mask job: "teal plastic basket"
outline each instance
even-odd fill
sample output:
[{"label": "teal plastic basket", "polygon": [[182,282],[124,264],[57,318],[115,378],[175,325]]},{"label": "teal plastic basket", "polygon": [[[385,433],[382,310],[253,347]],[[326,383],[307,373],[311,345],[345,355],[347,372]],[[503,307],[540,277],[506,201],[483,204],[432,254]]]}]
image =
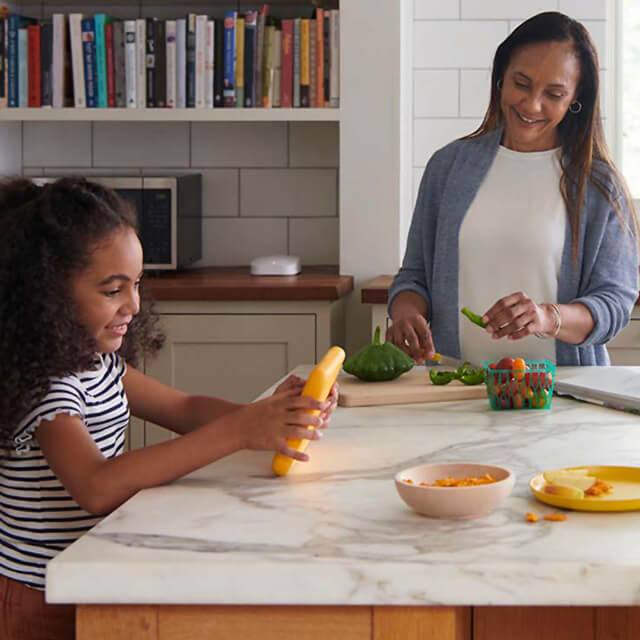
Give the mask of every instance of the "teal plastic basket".
[{"label": "teal plastic basket", "polygon": [[510,369],[494,369],[490,367],[498,362],[488,361],[484,363],[486,374],[486,383],[489,402],[491,409],[496,410],[525,409],[550,409],[555,378],[555,365],[547,360],[525,360],[527,367],[525,371]]}]

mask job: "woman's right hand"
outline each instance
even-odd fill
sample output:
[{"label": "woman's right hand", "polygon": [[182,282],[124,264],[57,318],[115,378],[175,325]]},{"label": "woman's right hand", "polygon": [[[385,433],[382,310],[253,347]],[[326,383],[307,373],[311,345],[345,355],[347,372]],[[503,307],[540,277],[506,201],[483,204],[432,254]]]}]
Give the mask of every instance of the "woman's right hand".
[{"label": "woman's right hand", "polygon": [[[239,422],[238,427],[242,432],[242,448],[254,450],[269,450],[284,454],[296,460],[305,461],[309,459],[308,455],[290,448],[285,442],[289,439],[297,439],[318,440],[323,436],[321,431],[326,425],[325,417],[321,414],[330,407],[331,401],[321,402],[312,398],[300,395],[299,389],[294,388],[279,392],[262,400],[251,403],[236,412]],[[318,410],[320,415],[309,414],[306,410]],[[307,429],[307,425],[315,427],[314,431]]]},{"label": "woman's right hand", "polygon": [[424,315],[417,313],[411,313],[397,317],[393,322],[388,328],[386,334],[386,340],[393,343],[413,358],[420,365],[425,359],[430,360],[435,357],[435,348],[433,341],[431,332]]}]

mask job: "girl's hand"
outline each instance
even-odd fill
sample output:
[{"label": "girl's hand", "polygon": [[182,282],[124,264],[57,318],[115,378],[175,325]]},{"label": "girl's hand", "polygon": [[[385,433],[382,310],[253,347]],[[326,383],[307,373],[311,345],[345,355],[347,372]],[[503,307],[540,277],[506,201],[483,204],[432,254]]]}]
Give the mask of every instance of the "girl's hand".
[{"label": "girl's hand", "polygon": [[516,292],[501,298],[483,315],[482,319],[487,325],[485,329],[495,339],[506,337],[510,340],[518,340],[536,333],[544,333],[550,331],[553,323],[546,310],[536,303],[523,292]]},{"label": "girl's hand", "polygon": [[[318,440],[323,436],[319,430],[326,426],[323,414],[330,410],[332,402],[329,398],[324,403],[309,397],[300,396],[300,391],[295,387],[280,391],[265,399],[246,405],[235,413],[241,435],[241,447],[253,450],[271,450],[301,461],[307,461],[310,457],[305,453],[296,451],[285,444],[288,439]],[[315,416],[306,411],[316,410],[321,413]],[[314,431],[307,429],[307,425],[315,427]]]},{"label": "girl's hand", "polygon": [[419,313],[414,313],[397,318],[387,330],[385,339],[393,343],[409,355],[420,365],[425,359],[430,360],[435,357],[435,348],[433,343],[432,334],[424,316]]},{"label": "girl's hand", "polygon": [[330,392],[327,398],[329,405],[325,410],[321,412],[320,416],[323,420],[322,428],[326,428],[329,424],[331,415],[337,406],[337,402],[339,393],[339,388],[337,383],[334,383]]}]

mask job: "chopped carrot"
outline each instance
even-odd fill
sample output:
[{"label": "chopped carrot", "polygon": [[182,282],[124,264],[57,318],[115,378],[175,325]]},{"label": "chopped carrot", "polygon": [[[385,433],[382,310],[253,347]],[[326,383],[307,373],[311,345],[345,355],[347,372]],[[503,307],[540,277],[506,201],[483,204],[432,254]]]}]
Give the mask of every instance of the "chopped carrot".
[{"label": "chopped carrot", "polygon": [[557,514],[548,514],[544,516],[544,519],[548,521],[552,521],[556,522],[563,521],[567,520],[567,516],[563,514],[559,514],[555,513]]},{"label": "chopped carrot", "polygon": [[531,512],[527,512],[529,513],[526,513],[526,520],[527,522],[531,522],[533,523],[538,522],[539,519],[536,513]]}]

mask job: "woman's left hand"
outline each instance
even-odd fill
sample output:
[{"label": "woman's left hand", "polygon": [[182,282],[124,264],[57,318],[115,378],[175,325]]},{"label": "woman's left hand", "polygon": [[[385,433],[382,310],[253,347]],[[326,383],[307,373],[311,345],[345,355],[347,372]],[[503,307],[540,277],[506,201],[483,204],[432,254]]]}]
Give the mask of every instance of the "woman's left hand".
[{"label": "woman's left hand", "polygon": [[[323,423],[320,428],[325,428],[329,423],[331,415],[336,408],[339,391],[338,383],[334,383],[328,396],[327,397],[326,401],[330,403],[328,407],[321,414],[321,418],[323,419]],[[290,390],[297,390],[300,394],[306,382],[306,380],[294,375],[289,375],[275,390],[273,395]]]},{"label": "woman's left hand", "polygon": [[543,333],[549,330],[549,319],[546,310],[522,292],[515,292],[500,299],[481,317],[487,325],[486,330],[495,339],[506,337],[510,340],[518,340],[536,333]]}]

